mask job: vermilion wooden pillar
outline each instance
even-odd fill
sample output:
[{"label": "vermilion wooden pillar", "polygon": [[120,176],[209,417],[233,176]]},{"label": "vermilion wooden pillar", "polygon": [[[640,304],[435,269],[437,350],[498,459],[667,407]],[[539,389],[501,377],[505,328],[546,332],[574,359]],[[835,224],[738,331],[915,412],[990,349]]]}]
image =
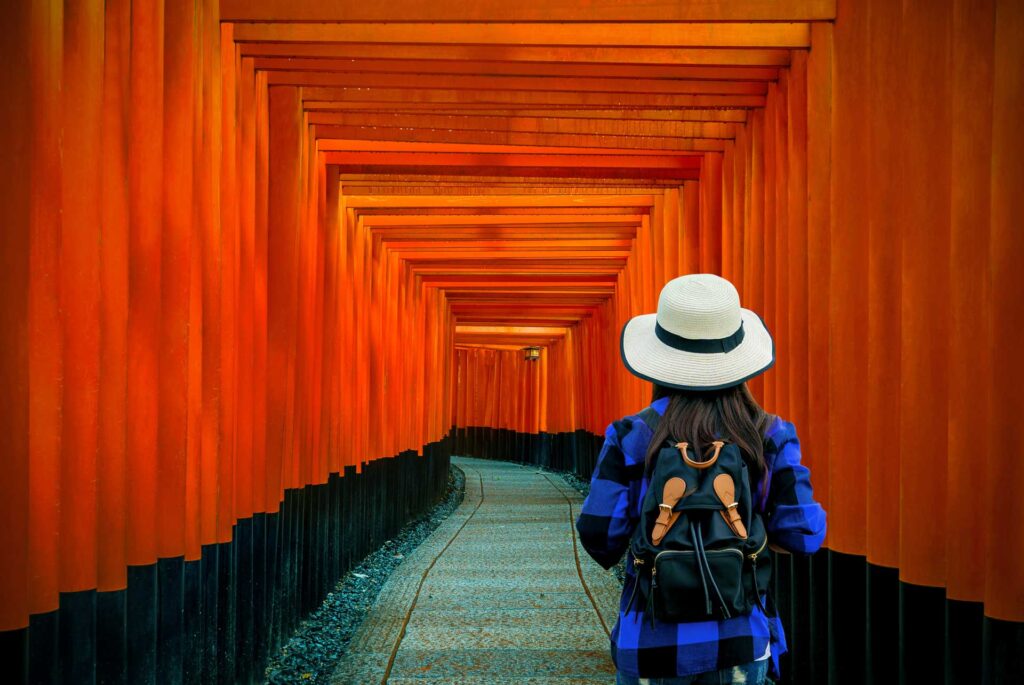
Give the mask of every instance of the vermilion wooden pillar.
[{"label": "vermilion wooden pillar", "polygon": [[[760,203],[760,220],[758,250],[755,260],[761,272],[761,277],[752,283],[759,292],[760,305],[755,309],[765,320],[769,330],[777,330],[776,273],[777,268],[776,237],[780,229],[776,212],[777,202],[777,171],[776,166],[778,141],[776,127],[777,112],[779,103],[778,83],[769,85],[765,108],[758,114],[758,122],[760,158],[760,182],[751,190]],[[778,413],[775,366],[773,369],[753,380],[751,386],[762,405],[769,412]],[[776,367],[780,364],[777,357]],[[774,336],[778,340],[777,331]]]},{"label": "vermilion wooden pillar", "polygon": [[128,88],[131,18],[128,1],[108,1],[106,5],[104,36],[101,185],[100,306],[101,325],[100,378],[98,401],[99,428],[97,469],[98,541],[98,591],[122,590],[126,585],[126,505],[128,484],[126,480],[126,450],[127,328],[129,305],[129,189],[125,181],[128,165],[128,147],[127,124],[130,95]]},{"label": "vermilion wooden pillar", "polygon": [[789,319],[797,297],[790,290],[790,276],[795,269],[791,267],[791,248],[789,237],[790,221],[788,201],[789,197],[789,127],[788,114],[790,97],[789,76],[788,72],[781,75],[776,85],[778,101],[774,108],[774,118],[772,125],[775,141],[775,207],[774,292],[769,294],[775,299],[775,318],[774,327],[777,332],[777,362],[770,376],[774,382],[776,412],[786,416],[792,416],[790,409],[789,369],[793,361],[789,323]]},{"label": "vermilion wooden pillar", "polygon": [[[238,101],[241,124],[239,167],[239,181],[243,189],[243,197],[252,197],[252,205],[243,205],[243,211],[239,218],[242,246],[246,244],[248,231],[252,231],[253,256],[251,281],[246,275],[244,261],[238,278],[239,288],[252,288],[253,341],[252,346],[252,386],[255,390],[252,411],[254,482],[255,503],[258,511],[272,512],[281,496],[272,477],[267,429],[269,393],[260,390],[270,383],[268,323],[269,307],[270,237],[269,229],[270,181],[269,159],[270,149],[269,99],[264,75],[252,75],[252,65],[243,59],[241,71],[246,81]],[[256,91],[251,98],[246,95],[245,88]],[[279,469],[279,462],[274,461],[274,466]],[[249,363],[244,359],[236,363]],[[229,445],[238,443],[235,439]]]},{"label": "vermilion wooden pillar", "polygon": [[[24,282],[15,281],[6,293],[28,293],[27,318],[11,320],[11,330],[17,331],[26,326],[27,375],[24,379],[28,404],[23,408],[13,403],[10,409],[15,420],[23,410],[27,431],[27,493],[10,493],[15,502],[23,502],[28,511],[12,516],[16,531],[18,518],[28,514],[27,541],[22,553],[26,555],[28,573],[21,588],[28,593],[28,609],[32,614],[56,610],[59,592],[61,413],[63,390],[63,331],[60,316],[61,164],[60,139],[51,132],[60,129],[62,105],[60,92],[63,76],[63,12],[60,6],[33,5],[29,23],[18,27],[16,18],[11,25],[20,35],[5,38],[17,47],[21,38],[31,35],[31,52],[26,52],[31,74],[27,90],[15,90],[7,101],[13,106],[19,93],[35,102],[30,123],[26,122],[18,141],[10,141],[14,164],[21,149],[28,159],[29,151],[20,146],[31,144],[31,164],[5,187],[20,190],[30,199],[25,247],[28,251],[28,274],[12,254],[8,259],[13,279],[24,273]],[[12,424],[12,437],[18,445],[20,425]],[[12,369],[12,391],[22,387]],[[14,198],[10,206],[16,210],[20,203]],[[18,619],[23,626],[28,617],[23,615]],[[20,59],[8,64],[24,64]]]},{"label": "vermilion wooden pillar", "polygon": [[[764,289],[765,259],[764,245],[765,235],[765,112],[758,109],[750,114],[746,172],[744,183],[748,189],[744,199],[745,222],[743,245],[743,283],[740,302],[747,308],[764,315],[765,309],[765,293]],[[749,386],[755,397],[764,402],[764,376],[750,380]]]},{"label": "vermilion wooden pillar", "polygon": [[[992,382],[991,386],[992,436],[996,441],[1019,425],[1022,406],[1020,388],[1024,386],[1024,362],[1012,352],[1024,345],[1024,310],[1019,306],[1024,299],[1024,283],[1019,268],[1024,258],[1024,238],[1019,230],[1024,221],[1024,198],[1020,192],[1024,179],[1024,135],[1014,114],[1024,108],[1024,92],[1021,88],[1020,66],[1024,57],[1024,44],[1018,39],[1024,29],[1024,9],[1018,3],[996,0],[993,93],[991,205],[992,229],[989,256],[991,272],[992,312],[990,323],[992,347]],[[1020,565],[1021,544],[1024,540],[1024,527],[1006,522],[1022,520],[1024,502],[1016,498],[998,501],[1007,483],[1021,482],[1024,477],[1024,464],[1018,448],[990,451],[989,478],[989,535],[994,545],[1017,553],[988,554],[985,593],[987,616],[1012,621],[1024,621],[1024,577],[1015,571]]]},{"label": "vermilion wooden pillar", "polygon": [[723,154],[715,152],[705,154],[702,162],[699,205],[700,209],[700,271],[704,273],[722,274],[723,228],[722,214],[723,210]]},{"label": "vermilion wooden pillar", "polygon": [[[696,182],[690,181],[684,183],[681,195],[682,209],[681,239],[680,243],[682,248],[679,275],[700,273],[701,267],[701,240],[700,219],[701,215],[700,196],[700,185]],[[659,292],[665,282],[655,283],[655,293]]]},{"label": "vermilion wooden pillar", "polygon": [[327,472],[338,472],[342,470],[341,462],[338,395],[338,379],[340,362],[339,315],[341,308],[341,295],[339,279],[339,268],[343,268],[342,255],[344,238],[339,213],[339,203],[340,187],[337,167],[323,166],[321,184],[324,239],[324,296],[322,308],[324,335],[322,352],[324,369],[320,379],[323,400],[322,407],[320,437]]},{"label": "vermilion wooden pillar", "polygon": [[[51,72],[31,56],[32,43],[47,36],[49,22],[38,23],[40,8],[24,4],[9,9],[0,33],[0,92],[3,96],[0,100],[0,144],[5,152],[0,161],[1,212],[7,229],[0,238],[0,327],[8,333],[9,339],[0,363],[0,421],[8,442],[5,477],[0,485],[0,516],[8,523],[0,528],[0,545],[13,563],[0,564],[0,630],[9,631],[24,628],[34,603],[29,595],[30,566],[26,561],[29,553],[30,441],[29,417],[30,401],[30,324],[31,300],[23,295],[29,291],[33,204],[30,189],[35,154],[42,152],[32,148],[34,121],[24,102]],[[27,639],[20,639],[16,647],[21,654],[27,654]],[[27,673],[16,672],[14,677],[27,677]]]},{"label": "vermilion wooden pillar", "polygon": [[662,246],[659,256],[659,282],[663,283],[682,274],[679,256],[690,238],[685,235],[686,228],[684,220],[687,211],[685,205],[687,195],[684,184],[684,189],[676,188],[670,188],[665,191],[664,205],[664,229],[661,233],[660,241]]},{"label": "vermilion wooden pillar", "polygon": [[808,104],[807,53],[794,53],[788,76],[789,82],[787,105],[788,138],[786,187],[788,212],[787,243],[782,258],[788,281],[787,301],[789,308],[787,336],[789,340],[788,353],[788,414],[794,424],[801,427],[801,434],[805,442],[809,431],[808,419],[809,357],[808,345],[809,331],[809,303],[811,295],[808,291],[809,271],[808,246],[808,154],[807,145],[808,123]]},{"label": "vermilion wooden pillar", "polygon": [[900,145],[910,118],[903,111],[903,83],[891,65],[902,53],[900,8],[892,3],[877,3],[870,6],[869,26],[871,40],[867,50],[870,87],[874,97],[867,134],[871,137],[869,168],[871,181],[866,198],[869,251],[865,285],[869,299],[866,333],[867,351],[867,430],[870,435],[888,436],[885,460],[866,460],[868,504],[866,508],[866,553],[871,562],[888,567],[898,567],[900,530],[891,523],[900,517],[899,481],[901,444],[896,438],[900,433],[900,356],[893,347],[893,341],[900,338],[902,330],[900,299],[902,283],[900,261],[903,248],[904,227],[898,215],[900,201],[913,187],[906,185],[903,170],[905,155]]},{"label": "vermilion wooden pillar", "polygon": [[965,511],[957,503],[955,492],[991,492],[988,470],[956,456],[968,453],[984,454],[990,468],[994,433],[982,428],[992,425],[992,394],[979,391],[979,380],[993,375],[991,275],[988,263],[992,232],[978,228],[991,225],[992,194],[993,70],[994,51],[988,49],[988,39],[994,32],[995,1],[973,4],[955,3],[952,21],[951,89],[959,95],[952,99],[952,127],[955,132],[951,152],[950,270],[950,334],[947,361],[949,392],[948,453],[946,516],[951,535],[947,537],[946,578],[947,596],[956,600],[983,601],[986,567],[976,561],[989,555],[990,513],[987,508],[971,508]]},{"label": "vermilion wooden pillar", "polygon": [[[264,511],[262,446],[266,443],[261,424],[257,423],[255,408],[265,395],[255,377],[255,349],[265,329],[256,322],[255,151],[254,83],[235,52],[230,25],[218,27],[221,50],[216,61],[219,83],[212,84],[210,106],[220,114],[219,125],[211,138],[221,144],[211,161],[219,171],[219,214],[212,234],[204,237],[203,321],[218,321],[218,329],[203,338],[203,410],[202,481],[204,521],[203,544],[230,540],[231,522],[244,511]],[[230,492],[232,497],[217,497],[217,492]]]},{"label": "vermilion wooden pillar", "polygon": [[189,316],[191,273],[191,244],[193,228],[193,186],[194,74],[193,64],[195,21],[195,5],[187,3],[167,3],[165,8],[163,146],[161,254],[161,305],[158,384],[159,392],[157,486],[157,553],[159,557],[178,557],[184,548],[184,516],[188,414],[189,344]]},{"label": "vermilion wooden pillar", "polygon": [[[100,245],[95,232],[101,224],[100,185],[104,17],[102,3],[94,2],[66,7],[64,36],[63,175],[61,190],[62,223],[60,264],[64,362],[63,369],[61,480],[68,485],[61,490],[61,538],[60,575],[62,591],[82,591],[97,586],[97,506],[98,394],[96,390],[100,380]],[[81,635],[87,648],[92,636]]]},{"label": "vermilion wooden pillar", "polygon": [[721,188],[721,275],[735,284],[733,259],[734,227],[735,220],[733,212],[735,189],[734,161],[736,154],[736,146],[734,142],[728,142],[723,152],[721,171],[722,175]]},{"label": "vermilion wooden pillar", "polygon": [[[193,280],[193,318],[197,304],[202,324],[201,351],[197,362],[194,350],[190,350],[192,367],[190,384],[196,382],[196,368],[198,364],[198,393],[190,386],[193,402],[198,394],[199,407],[190,404],[193,423],[198,419],[198,447],[189,476],[189,499],[196,519],[189,531],[186,558],[192,560],[200,558],[202,546],[215,543],[218,486],[217,467],[222,412],[225,405],[221,394],[232,386],[224,377],[223,358],[225,337],[229,346],[234,342],[232,312],[228,311],[227,326],[223,323],[225,310],[233,309],[231,301],[225,304],[224,267],[221,257],[224,232],[223,221],[227,217],[229,236],[234,235],[237,207],[230,199],[236,194],[234,159],[225,160],[234,151],[233,140],[225,140],[223,121],[232,119],[235,112],[233,98],[229,98],[227,112],[222,108],[224,83],[230,84],[233,93],[235,86],[234,62],[226,62],[215,0],[205,0],[200,7],[202,79],[198,94],[200,130],[194,139],[199,172],[195,177],[200,235],[196,237],[199,256],[192,269],[198,269],[198,285]],[[227,336],[223,335],[223,328],[233,328]],[[198,304],[195,293],[196,287],[200,290]],[[221,193],[221,181],[227,186]]]},{"label": "vermilion wooden pillar", "polygon": [[[901,488],[900,579],[922,585],[943,586],[945,578],[945,543],[942,539],[925,542],[917,533],[932,520],[931,508],[946,498],[946,466],[948,459],[948,376],[936,372],[947,360],[950,329],[949,306],[950,298],[949,203],[934,203],[933,196],[950,197],[952,178],[949,146],[935,146],[929,142],[951,130],[949,77],[951,16],[948,8],[940,10],[925,3],[910,3],[904,7],[904,21],[912,28],[902,43],[904,86],[911,86],[902,101],[908,120],[917,122],[914,136],[904,136],[902,175],[908,191],[902,196],[896,213],[903,239],[901,267],[903,281],[901,314],[900,473]],[[927,182],[930,193],[915,192]],[[927,82],[927,90],[919,90]]]},{"label": "vermilion wooden pillar", "polygon": [[829,245],[830,342],[829,421],[829,540],[833,547],[852,554],[863,554],[865,549],[865,467],[863,443],[867,412],[863,398],[871,392],[866,382],[867,348],[862,344],[864,323],[868,316],[868,302],[864,276],[867,266],[867,206],[864,201],[869,191],[868,148],[863,142],[869,134],[868,82],[862,59],[867,47],[867,13],[864,7],[842,6],[844,30],[835,34],[832,88],[831,210]]},{"label": "vermilion wooden pillar", "polygon": [[128,563],[138,565],[153,564],[157,557],[156,522],[158,439],[160,387],[161,290],[163,211],[164,18],[163,3],[149,3],[133,9],[130,66],[131,115],[130,120],[129,175],[130,193],[128,351],[127,428],[127,478],[130,483],[128,502]]},{"label": "vermilion wooden pillar", "polygon": [[732,282],[740,293],[741,303],[745,301],[745,275],[746,269],[744,257],[745,238],[749,223],[748,218],[749,181],[748,176],[750,165],[750,117],[748,113],[747,125],[742,127],[737,133],[735,146],[733,150],[732,161],[733,182],[732,187],[732,225],[731,230],[732,252],[731,258],[732,270]]},{"label": "vermilion wooden pillar", "polygon": [[814,473],[816,498],[830,511],[829,436],[830,382],[831,378],[829,349],[831,329],[829,319],[830,293],[830,250],[832,93],[832,27],[828,24],[817,24],[812,27],[812,45],[807,62],[807,100],[808,122],[807,145],[808,184],[807,197],[807,266],[808,360],[805,392],[808,406],[807,427],[802,432],[806,449],[803,457]]},{"label": "vermilion wooden pillar", "polygon": [[268,197],[267,278],[267,396],[266,415],[267,511],[277,511],[280,491],[286,481],[284,470],[290,463],[294,400],[294,383],[291,379],[294,367],[293,340],[297,318],[297,256],[296,244],[301,228],[298,217],[300,194],[301,114],[296,89],[280,86],[269,91],[269,145],[268,164],[276,171],[270,179]]}]

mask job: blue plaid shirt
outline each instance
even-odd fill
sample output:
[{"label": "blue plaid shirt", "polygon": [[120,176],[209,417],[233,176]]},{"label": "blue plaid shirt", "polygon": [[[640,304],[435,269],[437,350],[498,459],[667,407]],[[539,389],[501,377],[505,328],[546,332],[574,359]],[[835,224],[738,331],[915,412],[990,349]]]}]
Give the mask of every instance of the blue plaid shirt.
[{"label": "blue plaid shirt", "polygon": [[[760,659],[770,647],[773,674],[778,677],[778,657],[787,650],[780,618],[768,616],[756,605],[750,614],[716,621],[672,623],[645,620],[643,608],[624,612],[634,580],[633,569],[627,564],[627,577],[621,598],[618,620],[611,634],[611,655],[617,669],[625,675],[644,677],[666,677],[672,674],[672,664],[678,677],[722,669]],[[645,455],[653,435],[650,428],[637,414],[610,424],[591,481],[591,488],[575,524],[583,547],[606,570],[615,565],[624,553],[640,516],[640,507],[649,482],[644,473]],[[826,530],[825,510],[814,500],[807,467],[800,464],[800,447],[793,424],[776,418],[766,432],[765,460],[770,469],[766,493],[758,483],[754,497],[764,515],[770,543],[796,553],[812,553],[821,546]],[[670,398],[661,398],[650,406],[662,416]]]}]

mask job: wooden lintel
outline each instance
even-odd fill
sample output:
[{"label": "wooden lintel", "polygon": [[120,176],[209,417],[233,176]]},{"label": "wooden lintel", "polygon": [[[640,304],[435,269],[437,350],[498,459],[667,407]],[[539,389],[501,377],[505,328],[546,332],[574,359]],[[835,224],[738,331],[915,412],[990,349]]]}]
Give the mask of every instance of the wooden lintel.
[{"label": "wooden lintel", "polygon": [[303,101],[309,100],[321,102],[364,102],[387,103],[391,106],[401,106],[412,103],[439,105],[485,104],[492,108],[496,105],[525,104],[535,109],[553,105],[574,108],[607,108],[611,106],[646,109],[691,109],[725,108],[729,109],[760,108],[765,104],[765,95],[702,95],[667,93],[624,93],[516,90],[453,90],[421,88],[343,88],[314,86],[301,88]]},{"label": "wooden lintel", "polygon": [[490,106],[527,105],[533,108],[553,106],[574,107],[635,107],[643,109],[727,108],[738,109],[765,106],[765,96],[756,94],[696,94],[541,91],[464,90],[448,89],[400,88],[301,86],[302,101],[335,102],[388,103],[388,107],[403,106],[409,103],[438,106],[485,105]]},{"label": "wooden lintel", "polygon": [[810,44],[810,26],[803,22],[733,22],[725,23],[703,22],[592,22],[558,23],[482,21],[433,23],[428,26],[409,22],[279,22],[237,23],[234,27],[235,42],[270,41],[348,43],[464,45],[524,45],[583,46],[753,48],[807,48]]},{"label": "wooden lintel", "polygon": [[[790,65],[790,50],[783,48],[701,48],[667,47],[541,46],[448,45],[444,47],[444,59],[451,60],[539,63],[543,65],[554,65],[567,63],[589,63],[603,65],[651,65],[674,66],[690,65],[782,67]],[[242,56],[272,56],[359,59],[381,59],[406,60],[439,59],[437,46],[408,44],[308,43],[274,41],[240,43],[238,48]]]},{"label": "wooden lintel", "polygon": [[454,0],[391,0],[385,4],[352,0],[220,0],[221,21],[393,21],[397,19],[412,22],[489,21],[543,21],[554,22],[597,21],[690,21],[713,22],[754,21],[828,21],[836,17],[836,0],[706,0],[699,2],[680,2],[676,0],[593,0],[584,4],[576,0],[523,0],[513,3],[502,0],[476,0],[467,3]]},{"label": "wooden lintel", "polygon": [[545,213],[541,214],[507,215],[484,214],[462,215],[429,215],[423,214],[399,216],[391,215],[368,215],[360,216],[365,226],[372,228],[379,228],[391,226],[407,227],[421,225],[471,226],[500,225],[504,226],[537,225],[568,225],[598,227],[603,224],[624,225],[630,226],[640,224],[644,214],[624,215],[554,215]]},{"label": "wooden lintel", "polygon": [[738,129],[736,123],[711,121],[674,121],[610,118],[521,116],[511,112],[503,116],[476,114],[448,115],[426,112],[414,114],[402,113],[335,112],[318,111],[307,113],[308,123],[319,126],[395,128],[400,129],[437,129],[449,131],[471,131],[616,136],[733,139]]},{"label": "wooden lintel", "polygon": [[397,197],[385,196],[364,196],[346,199],[346,206],[350,208],[367,208],[382,207],[386,208],[477,207],[639,207],[647,208],[653,205],[655,198],[651,195],[628,195],[606,196],[584,195],[511,196],[493,197],[471,195],[443,197],[426,195]]},{"label": "wooden lintel", "polygon": [[[582,148],[635,148],[638,153],[642,151],[709,152],[724,150],[728,139],[720,138],[669,136],[632,136],[576,133],[540,133],[505,131],[438,129],[413,127],[347,126],[318,125],[313,128],[317,140],[358,139],[372,141],[395,141],[425,143],[455,143],[478,144],[490,143],[511,146],[551,146],[566,147],[576,145]],[[320,149],[330,149],[329,145]]]},{"label": "wooden lintel", "polygon": [[346,196],[373,195],[382,196],[435,194],[440,195],[464,195],[471,194],[500,196],[511,195],[540,195],[564,192],[571,187],[581,192],[612,195],[627,193],[641,194],[668,188],[678,187],[678,182],[668,179],[648,179],[642,182],[626,180],[637,185],[618,184],[613,180],[589,179],[580,179],[576,185],[526,185],[519,183],[506,184],[499,181],[488,183],[456,183],[448,181],[439,184],[429,181],[418,183],[414,178],[406,181],[380,185],[366,184],[342,185],[342,194]]},{"label": "wooden lintel", "polygon": [[559,146],[525,145],[514,146],[504,145],[494,142],[482,143],[432,142],[400,141],[372,141],[331,137],[318,141],[318,149],[325,152],[339,152],[410,153],[414,152],[489,155],[525,155],[597,157],[626,156],[643,160],[638,166],[648,166],[651,160],[680,159],[684,160],[683,165],[689,167],[699,166],[700,155],[677,155],[670,152],[654,150],[619,150],[611,148],[594,148]]},{"label": "wooden lintel", "polygon": [[519,167],[536,168],[606,168],[640,170],[691,171],[700,169],[700,159],[691,155],[675,154],[651,155],[605,154],[548,154],[489,152],[374,151],[326,150],[324,154],[327,163],[354,166],[378,166],[492,168]]},{"label": "wooden lintel", "polygon": [[[255,56],[253,66],[258,71],[317,71],[339,73],[429,75],[450,74],[482,75],[486,76],[581,77],[609,79],[690,79],[744,81],[773,81],[778,79],[779,68],[772,66],[699,65],[677,64],[607,64],[560,62],[554,63],[458,60],[454,59],[422,59],[303,57],[288,54],[288,56]],[[301,47],[305,44],[287,44]]]},{"label": "wooden lintel", "polygon": [[489,91],[552,91],[615,93],[670,94],[766,95],[767,81],[586,77],[532,76],[502,76],[455,74],[360,73],[292,70],[268,71],[267,80],[269,85],[291,85],[319,87],[390,89],[423,89]]},{"label": "wooden lintel", "polygon": [[535,106],[509,104],[498,106],[485,104],[475,105],[464,103],[457,106],[447,106],[428,103],[403,103],[397,106],[391,103],[317,101],[308,99],[303,102],[308,115],[348,113],[367,115],[448,116],[517,118],[549,120],[576,119],[603,120],[628,122],[653,121],[678,123],[685,122],[707,122],[744,123],[747,118],[747,108],[723,108],[719,109],[697,108],[626,108],[567,106],[547,106],[541,109]]}]

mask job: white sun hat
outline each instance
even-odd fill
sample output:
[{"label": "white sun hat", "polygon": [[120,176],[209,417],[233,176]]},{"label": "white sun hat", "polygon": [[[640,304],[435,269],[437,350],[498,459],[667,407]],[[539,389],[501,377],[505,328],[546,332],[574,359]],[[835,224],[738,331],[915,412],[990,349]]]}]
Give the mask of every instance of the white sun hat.
[{"label": "white sun hat", "polygon": [[660,293],[657,313],[635,316],[622,328],[621,355],[627,369],[640,378],[671,388],[696,391],[718,390],[738,385],[768,370],[775,362],[774,341],[759,315],[741,307],[738,292],[728,280],[712,274],[692,274],[670,280]]}]

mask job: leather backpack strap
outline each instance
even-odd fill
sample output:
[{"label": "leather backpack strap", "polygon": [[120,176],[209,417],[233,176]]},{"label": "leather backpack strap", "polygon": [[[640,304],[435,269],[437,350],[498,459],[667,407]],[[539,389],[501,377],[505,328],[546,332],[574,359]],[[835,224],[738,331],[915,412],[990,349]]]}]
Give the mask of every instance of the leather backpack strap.
[{"label": "leather backpack strap", "polygon": [[651,535],[651,541],[655,546],[659,545],[664,537],[682,513],[673,510],[676,504],[687,495],[687,484],[683,478],[674,477],[666,481],[663,491],[662,502],[659,506],[659,513]]}]

